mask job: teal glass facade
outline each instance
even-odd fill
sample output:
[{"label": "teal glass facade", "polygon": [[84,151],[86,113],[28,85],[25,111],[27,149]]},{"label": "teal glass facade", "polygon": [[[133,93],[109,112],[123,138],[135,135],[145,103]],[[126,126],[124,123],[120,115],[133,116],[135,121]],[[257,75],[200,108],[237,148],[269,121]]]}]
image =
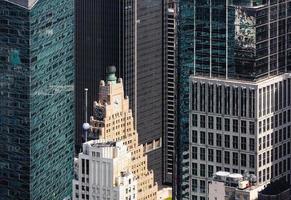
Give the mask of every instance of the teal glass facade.
[{"label": "teal glass facade", "polygon": [[212,78],[231,79],[235,79],[252,81],[284,73],[290,71],[291,67],[291,4],[290,0],[179,0],[178,35],[178,74],[179,78],[178,97],[178,119],[179,117],[178,130],[179,138],[177,146],[178,156],[178,163],[183,163],[177,166],[175,195],[177,195],[177,199],[189,199],[188,184],[189,174],[188,170],[189,164],[187,161],[188,156],[189,130],[188,118],[189,112],[189,78],[190,74]]},{"label": "teal glass facade", "polygon": [[40,0],[30,9],[25,8],[5,1],[0,0],[0,194],[1,200],[12,199],[26,200],[31,199],[35,200],[48,199],[63,199],[71,196],[71,187],[73,172],[74,140],[74,94],[73,90],[74,78],[74,2],[70,0]]}]

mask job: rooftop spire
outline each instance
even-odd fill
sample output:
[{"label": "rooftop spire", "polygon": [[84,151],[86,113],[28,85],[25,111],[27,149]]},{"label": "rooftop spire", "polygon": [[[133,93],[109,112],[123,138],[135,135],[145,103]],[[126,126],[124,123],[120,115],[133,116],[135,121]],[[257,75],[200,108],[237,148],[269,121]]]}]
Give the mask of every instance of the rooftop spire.
[{"label": "rooftop spire", "polygon": [[115,75],[116,71],[116,67],[114,66],[109,66],[107,69],[107,75],[106,80],[107,78],[107,83],[110,83],[115,84],[117,79]]}]

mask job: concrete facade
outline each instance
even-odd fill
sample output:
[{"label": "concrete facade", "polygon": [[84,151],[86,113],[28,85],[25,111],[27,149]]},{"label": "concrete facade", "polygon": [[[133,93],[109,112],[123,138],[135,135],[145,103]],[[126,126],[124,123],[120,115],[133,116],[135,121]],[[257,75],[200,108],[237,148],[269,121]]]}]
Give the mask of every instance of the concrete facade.
[{"label": "concrete facade", "polygon": [[251,81],[230,80],[193,76],[190,79],[190,131],[189,135],[190,143],[190,160],[189,164],[190,172],[189,191],[193,200],[207,198],[208,190],[207,183],[214,173],[221,170],[234,173],[239,173],[243,174],[247,172],[256,176],[259,184],[266,184],[281,177],[290,183],[290,164],[291,142],[291,77],[289,73],[272,77],[255,82]]},{"label": "concrete facade", "polygon": [[137,199],[137,183],[136,178],[130,171],[131,154],[127,150],[127,148],[121,141],[117,142],[111,142],[99,140],[92,140],[83,144],[83,151],[75,161],[75,178],[73,181],[73,200],[84,200],[88,199],[93,200],[103,200],[101,199],[120,200]]}]

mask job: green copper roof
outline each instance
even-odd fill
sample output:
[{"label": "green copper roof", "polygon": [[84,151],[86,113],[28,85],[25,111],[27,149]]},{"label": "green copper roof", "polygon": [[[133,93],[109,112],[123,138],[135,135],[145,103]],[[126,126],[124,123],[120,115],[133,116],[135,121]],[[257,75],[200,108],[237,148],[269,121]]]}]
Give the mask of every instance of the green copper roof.
[{"label": "green copper roof", "polygon": [[117,77],[115,75],[116,71],[116,67],[114,66],[109,66],[107,69],[107,78],[106,78],[108,83],[110,83],[115,84],[117,79]]}]

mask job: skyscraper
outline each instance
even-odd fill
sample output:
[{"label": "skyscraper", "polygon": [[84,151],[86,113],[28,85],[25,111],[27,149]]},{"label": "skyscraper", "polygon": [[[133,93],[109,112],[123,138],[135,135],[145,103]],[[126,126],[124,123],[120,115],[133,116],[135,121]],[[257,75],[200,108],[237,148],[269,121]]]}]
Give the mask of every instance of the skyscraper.
[{"label": "skyscraper", "polygon": [[148,156],[144,154],[144,148],[142,144],[138,144],[138,139],[139,135],[136,131],[134,125],[134,120],[132,112],[129,106],[129,97],[124,95],[124,91],[122,79],[117,79],[115,76],[115,68],[110,66],[108,76],[106,82],[102,81],[100,82],[99,95],[98,101],[94,101],[94,115],[90,119],[91,130],[90,133],[90,138],[94,137],[107,140],[108,141],[121,141],[127,146],[128,150],[131,154],[130,170],[137,178],[137,200],[156,199],[157,189],[157,185],[154,181],[154,175],[153,171],[148,169]]},{"label": "skyscraper", "polygon": [[167,5],[165,0],[155,0],[153,1],[137,1],[137,70],[137,121],[137,130],[139,133],[139,142],[147,146],[146,152],[148,155],[150,169],[154,169],[156,175],[155,179],[161,186],[163,172],[164,170],[162,161],[163,149],[162,145],[164,130],[165,117],[163,113],[165,109],[164,105],[165,95],[165,42],[165,20],[167,9]]},{"label": "skyscraper", "polygon": [[[198,142],[205,151],[206,160],[214,152],[213,156],[221,155],[221,164],[206,165],[198,156],[198,162],[193,162],[195,154],[191,144],[189,153],[186,157],[190,159],[185,162],[185,167],[178,170],[179,178],[184,176],[184,180],[178,180],[178,196],[193,199],[201,195],[200,199],[206,198],[203,193],[195,193],[191,178],[196,179],[192,171],[197,164],[199,173],[205,169],[206,176],[213,168],[214,172],[221,167],[228,169],[224,159],[229,154],[240,163],[245,163],[244,157],[252,155],[242,151],[253,151],[243,149],[240,143],[252,138],[251,132],[242,133],[246,123],[248,127],[254,127],[256,157],[255,158],[255,167],[251,170],[264,182],[271,179],[263,175],[269,171],[275,174],[277,161],[282,167],[290,161],[282,156],[270,165],[257,163],[260,157],[271,159],[271,148],[263,145],[263,141],[276,134],[276,131],[284,131],[284,126],[291,125],[287,120],[278,127],[266,128],[267,124],[271,127],[271,116],[282,115],[289,110],[289,104],[283,100],[289,92],[287,88],[291,63],[290,57],[291,53],[290,49],[291,3],[287,1],[197,1],[193,2],[185,1],[180,1],[179,26],[180,31],[179,40],[179,131],[180,137],[179,144],[179,159],[182,160],[183,153],[188,152],[188,147],[183,149],[182,143],[194,143],[192,137],[198,130],[198,135],[204,138],[204,133],[206,142],[212,141],[212,132],[208,127],[209,123],[217,123],[215,119],[222,117],[222,134],[233,141],[239,143],[238,152],[227,152],[223,150],[210,147],[198,140]],[[198,128],[193,128],[192,114],[200,120],[205,117],[205,131],[200,122]],[[231,122],[231,135],[223,127],[228,121],[227,117]],[[204,183],[201,176],[197,175],[201,180],[197,186],[201,188]],[[284,148],[284,143],[279,143],[273,148]],[[282,103],[282,107],[272,109],[278,102]],[[198,84],[199,90],[192,89],[192,84]],[[260,123],[265,124],[265,129],[259,130]],[[230,170],[244,170],[241,166]],[[249,112],[254,112],[254,116],[247,116]],[[273,105],[268,101],[274,97]],[[191,107],[191,114],[189,118],[189,103]],[[189,84],[189,74],[193,75]],[[184,185],[189,190],[181,190]],[[220,131],[214,126],[214,132]],[[219,92],[222,86],[221,97]],[[189,130],[189,119],[190,123],[191,130]],[[228,148],[224,143],[223,148]],[[215,110],[221,106],[221,110]],[[263,146],[259,146],[260,140]],[[187,172],[187,166],[191,168]],[[271,178],[277,178],[276,174]]]},{"label": "skyscraper", "polygon": [[[84,88],[88,88],[88,96],[89,108],[92,108],[92,102],[98,98],[99,85],[99,81],[104,80],[106,76],[106,68],[111,65],[117,66],[117,72],[119,76],[124,78],[126,92],[130,97],[130,103],[131,107],[135,108],[136,104],[136,50],[136,4],[135,0],[124,1],[112,0],[85,0],[76,0],[76,75],[76,131],[77,129],[76,137],[77,151],[81,147],[82,139],[82,125],[85,119],[84,104]],[[92,115],[92,109],[88,109],[88,116]]]},{"label": "skyscraper", "polygon": [[[164,109],[163,105],[165,90],[165,59],[165,28],[166,0],[145,1],[128,0],[103,0],[99,1],[91,0],[76,0],[76,62],[77,66],[76,71],[76,108],[77,118],[76,122],[77,132],[77,144],[81,144],[82,125],[84,121],[84,88],[88,88],[88,97],[89,107],[92,108],[92,103],[97,98],[99,81],[105,79],[106,71],[107,66],[116,65],[118,76],[123,78],[124,82],[125,91],[129,98],[130,107],[132,108],[135,120],[135,125],[140,133],[139,143],[148,147],[146,152],[149,156],[149,162],[150,168],[157,171],[156,181],[162,184],[162,139],[164,131]],[[90,116],[94,113],[89,109],[87,114]]]},{"label": "skyscraper", "polygon": [[0,0],[0,7],[0,110],[0,195],[1,199],[17,199],[24,200],[33,199],[37,200],[44,199],[62,199],[69,198],[71,194],[73,169],[74,113],[73,89],[74,73],[74,3],[69,0],[60,1],[56,0],[47,1],[43,0]]}]

